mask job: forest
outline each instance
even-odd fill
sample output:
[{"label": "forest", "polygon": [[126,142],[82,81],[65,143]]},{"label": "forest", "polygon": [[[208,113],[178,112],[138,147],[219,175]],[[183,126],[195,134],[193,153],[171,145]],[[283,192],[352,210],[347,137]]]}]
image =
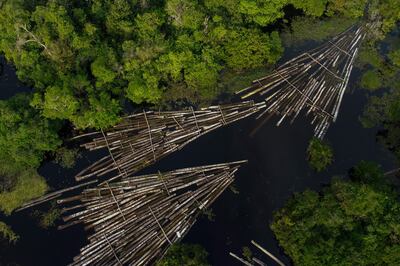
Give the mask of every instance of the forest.
[{"label": "forest", "polygon": [[[0,0],[0,53],[15,69],[18,79],[33,89],[27,93],[19,93],[8,99],[0,99],[0,210],[7,217],[25,203],[51,190],[46,181],[37,171],[44,162],[54,162],[65,168],[73,168],[79,156],[79,148],[71,146],[68,140],[77,132],[108,129],[121,121],[122,117],[132,110],[171,110],[191,106],[196,109],[232,99],[235,91],[246,86],[250,80],[274,68],[287,50],[296,45],[309,41],[320,42],[325,41],[346,29],[353,24],[371,18],[378,20],[378,27],[362,46],[355,66],[363,74],[356,82],[360,90],[367,90],[369,97],[359,122],[363,127],[377,129],[376,139],[400,161],[400,39],[390,34],[400,26],[400,0],[224,0],[88,0]],[[335,177],[327,187],[320,192],[309,190],[294,195],[283,208],[277,210],[269,224],[279,243],[294,265],[400,265],[400,211],[398,188],[389,181],[383,169],[377,163],[362,161],[340,177]],[[201,246],[180,244],[173,247],[159,265],[208,265],[206,252]],[[325,141],[311,137],[305,157],[313,171],[323,173],[335,160],[335,150]],[[0,221],[0,235],[12,244],[19,238],[6,223]],[[52,208],[49,215],[39,214],[44,224],[53,225],[59,211]]]}]

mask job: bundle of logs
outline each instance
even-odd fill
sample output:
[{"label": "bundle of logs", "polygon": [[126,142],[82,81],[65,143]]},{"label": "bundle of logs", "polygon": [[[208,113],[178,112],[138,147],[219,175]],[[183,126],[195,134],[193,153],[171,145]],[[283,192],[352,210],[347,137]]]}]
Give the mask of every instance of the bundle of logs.
[{"label": "bundle of logs", "polygon": [[76,175],[76,180],[79,181],[91,177],[96,176],[100,177],[112,172],[113,176],[109,181],[123,176],[127,176],[136,172],[179,149],[203,135],[211,131],[244,118],[257,112],[261,109],[265,107],[265,103],[256,104],[252,101],[240,102],[242,103],[224,105],[212,106],[196,111],[192,109],[181,111],[160,112],[146,111],[128,116],[123,118],[122,122],[112,128],[106,132],[100,131],[82,135],[77,137],[91,137],[90,141],[81,145],[89,150],[103,149],[107,148],[110,153],[94,163]]},{"label": "bundle of logs", "polygon": [[301,111],[306,110],[307,115],[312,114],[312,123],[315,127],[314,131],[316,137],[323,138],[331,122],[336,120],[345,90],[349,81],[350,74],[360,45],[366,33],[366,26],[360,26],[354,25],[344,32],[318,47],[302,54],[283,64],[267,76],[253,81],[251,86],[237,92],[243,100],[253,96],[259,96],[266,97],[265,100],[267,107],[260,116],[266,113],[275,114],[282,116],[277,123],[278,127],[285,118],[292,116],[291,123],[298,116]]},{"label": "bundle of logs", "polygon": [[181,239],[185,235],[195,222],[197,217],[212,204],[215,200],[233,181],[235,173],[244,161],[175,170],[170,172],[139,176],[124,176],[118,181],[113,182],[94,188],[88,188],[78,195],[59,200],[58,203],[65,205],[63,218],[66,223],[60,229],[82,222],[87,230],[93,230],[93,234],[88,237],[89,242],[74,259],[73,265],[150,265],[162,257],[170,246]]}]

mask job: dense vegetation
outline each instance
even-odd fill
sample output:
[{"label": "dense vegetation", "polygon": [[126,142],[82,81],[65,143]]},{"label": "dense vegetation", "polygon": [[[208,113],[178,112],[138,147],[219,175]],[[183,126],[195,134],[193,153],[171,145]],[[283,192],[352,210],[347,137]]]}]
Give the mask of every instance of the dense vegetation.
[{"label": "dense vegetation", "polygon": [[210,265],[207,261],[208,254],[201,245],[187,244],[174,244],[168,251],[164,258],[155,265],[160,266],[183,266],[181,265],[188,266],[208,266]]},{"label": "dense vegetation", "polygon": [[326,143],[326,142],[314,137],[310,141],[307,151],[307,158],[310,166],[318,172],[319,172],[325,169],[333,162],[333,151],[330,145]]},{"label": "dense vegetation", "polygon": [[296,265],[393,265],[400,265],[400,203],[398,199],[399,195],[386,183],[382,172],[377,165],[367,162],[363,162],[354,168],[351,174],[352,180],[344,180],[340,178],[335,178],[330,185],[320,193],[308,190],[295,196],[287,203],[285,207],[276,213],[271,227],[275,234],[280,244]]},{"label": "dense vegetation", "polygon": [[57,132],[59,128],[59,123],[40,117],[40,113],[29,105],[31,97],[25,94],[19,94],[7,100],[0,102],[0,159],[2,171],[13,172],[30,168],[37,168],[42,160],[45,153],[56,149],[61,143]]},{"label": "dense vegetation", "polygon": [[45,180],[36,173],[36,169],[40,164],[46,152],[55,150],[61,143],[57,132],[61,124],[57,122],[41,118],[39,111],[30,106],[31,96],[24,94],[19,94],[7,100],[0,101],[0,176],[1,180],[0,201],[0,209],[9,215],[16,208],[26,201],[39,196],[46,192],[47,188]]},{"label": "dense vegetation", "polygon": [[228,1],[210,0],[203,1],[187,0],[144,1],[124,0],[79,1],[53,0],[12,0],[4,1],[0,10],[0,52],[4,53],[7,59],[15,64],[19,78],[33,85],[36,91],[31,103],[48,119],[68,119],[80,128],[109,126],[117,122],[125,97],[134,103],[159,103],[165,93],[175,95],[169,99],[189,98],[194,101],[213,98],[219,93],[216,85],[223,69],[238,71],[277,62],[283,50],[278,33],[265,28],[285,17],[285,8],[293,7],[312,17],[344,15],[351,18],[362,17],[367,0],[354,0],[350,1],[332,0],[313,1],[283,0],[266,1],[254,0],[232,0]]}]

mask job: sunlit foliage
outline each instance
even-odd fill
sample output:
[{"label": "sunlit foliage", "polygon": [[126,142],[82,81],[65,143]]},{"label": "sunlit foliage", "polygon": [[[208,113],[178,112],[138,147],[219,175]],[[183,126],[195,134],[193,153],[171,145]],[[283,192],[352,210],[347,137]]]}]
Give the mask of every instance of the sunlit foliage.
[{"label": "sunlit foliage", "polygon": [[56,149],[61,143],[57,133],[59,126],[57,122],[53,122],[41,118],[39,112],[28,105],[31,98],[29,95],[19,94],[8,100],[4,100],[0,101],[0,161],[2,169],[9,169],[9,172],[14,172],[28,168],[37,168],[42,160],[45,153]]}]

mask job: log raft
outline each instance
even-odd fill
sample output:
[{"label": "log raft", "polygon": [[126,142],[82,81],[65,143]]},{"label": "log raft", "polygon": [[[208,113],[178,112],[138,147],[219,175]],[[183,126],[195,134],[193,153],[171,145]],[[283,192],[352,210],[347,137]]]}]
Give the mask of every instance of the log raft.
[{"label": "log raft", "polygon": [[[77,174],[75,178],[78,181],[93,177],[101,177],[107,175],[112,175],[111,181],[134,173],[170,154],[181,149],[188,144],[200,137],[214,130],[249,116],[266,107],[264,102],[256,104],[252,101],[239,102],[241,103],[212,106],[196,111],[192,109],[180,111],[172,111],[160,112],[146,111],[128,116],[123,118],[122,122],[106,131],[101,130],[97,132],[91,132],[89,141],[83,143],[81,146],[88,150],[108,149],[109,153]],[[88,133],[81,136],[87,137]]]},{"label": "log raft", "polygon": [[322,139],[326,133],[330,124],[336,121],[343,96],[349,81],[355,59],[357,55],[362,41],[365,37],[368,31],[373,29],[376,25],[372,23],[362,25],[354,25],[331,40],[312,50],[304,53],[288,61],[280,66],[269,75],[253,81],[251,86],[236,92],[243,99],[248,99],[254,97],[262,97],[267,105],[266,109],[258,117],[268,113],[280,116],[277,127],[287,118],[291,117],[291,124],[302,111],[312,116],[311,122],[314,126],[314,132],[315,136]]},{"label": "log raft", "polygon": [[169,172],[138,176],[123,176],[120,181],[109,182],[107,186],[100,186],[83,190],[79,195],[58,200],[63,207],[62,211],[65,224],[58,227],[61,229],[82,223],[86,229],[92,232],[88,237],[89,243],[81,249],[80,254],[75,257],[71,265],[151,265],[164,256],[168,248],[173,244],[181,240],[196,221],[199,215],[203,213],[234,180],[235,173],[245,161],[234,162],[175,170]]}]

